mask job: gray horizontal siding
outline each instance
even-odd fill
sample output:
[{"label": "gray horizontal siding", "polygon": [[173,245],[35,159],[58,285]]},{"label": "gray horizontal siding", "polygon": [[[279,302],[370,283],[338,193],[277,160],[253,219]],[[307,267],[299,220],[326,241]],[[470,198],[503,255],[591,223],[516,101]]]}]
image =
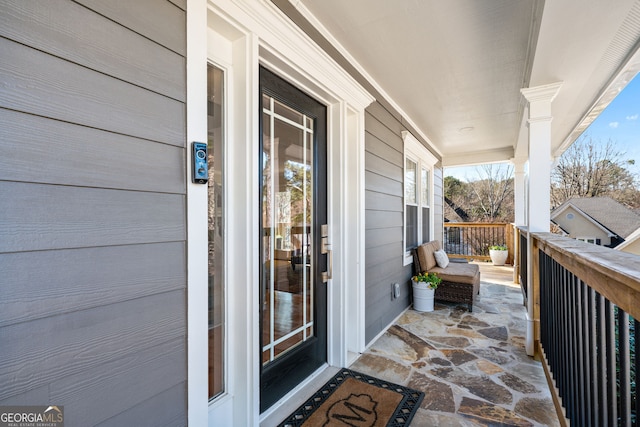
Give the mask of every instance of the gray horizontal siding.
[{"label": "gray horizontal siding", "polygon": [[365,224],[366,229],[372,228],[376,229],[382,226],[387,227],[403,227],[403,216],[402,212],[385,211],[373,210],[367,210],[365,214]]},{"label": "gray horizontal siding", "polygon": [[[0,327],[13,324],[95,307],[186,288],[186,274],[183,265],[186,254],[183,242],[97,247],[80,249],[12,253],[0,256],[0,277],[11,278],[11,286],[4,286],[0,302]],[[91,268],[51,268],[66,265],[71,261],[75,266],[85,266]],[[28,270],[23,267],[29,265]]]},{"label": "gray horizontal siding", "polygon": [[163,144],[68,123],[0,108],[0,121],[3,125],[2,133],[4,140],[0,147],[0,180],[71,185],[156,192],[185,194],[185,169],[184,148]]},{"label": "gray horizontal siding", "polygon": [[[404,148],[401,133],[406,130],[400,120],[391,114],[379,103],[374,103],[367,108],[365,119],[365,261],[366,268],[365,279],[365,336],[368,343],[396,318],[411,302],[410,277],[412,273],[412,265],[404,266],[404,191],[403,187],[404,175]],[[442,235],[442,219],[438,217],[442,210],[442,170],[437,168],[434,172],[434,191],[435,237],[441,239]],[[391,299],[391,286],[394,282],[400,284],[400,298]]]},{"label": "gray horizontal siding", "polygon": [[402,164],[394,163],[385,158],[378,157],[377,155],[370,153],[365,153],[365,160],[368,170],[395,181],[402,182],[403,180],[403,169]]},{"label": "gray horizontal siding", "polygon": [[75,1],[100,14],[141,35],[186,57],[186,0],[176,0],[172,2],[163,0],[144,0],[126,1],[112,0],[108,1],[102,0],[75,0]]},{"label": "gray horizontal siding", "polygon": [[109,76],[105,75],[12,41],[0,38],[0,56],[4,59],[0,64],[0,69],[5,87],[12,88],[2,94],[2,107],[82,125],[179,146],[184,146],[185,130],[185,108],[184,103]]},{"label": "gray horizontal siding", "polygon": [[[177,386],[184,387],[183,367],[186,363],[183,338],[178,338],[141,351],[133,356],[115,359],[114,361],[102,364],[89,373],[85,371],[52,383],[51,394],[53,401],[65,401],[70,414],[77,425],[92,425],[115,416],[145,402],[151,397],[155,397],[155,391]],[[94,406],[93,402],[103,399],[105,389],[111,390],[109,405]],[[157,401],[156,406],[161,403],[175,405],[182,410],[172,412],[184,414],[184,405],[179,395],[176,402]],[[121,425],[139,426],[139,424],[132,424],[131,413]],[[99,378],[99,382],[94,379]]]},{"label": "gray horizontal siding", "polygon": [[184,395],[186,387],[186,383],[181,383],[135,406],[128,410],[97,425],[97,427],[120,427],[128,425],[139,427],[183,427],[185,423],[187,409]]},{"label": "gray horizontal siding", "polygon": [[402,233],[403,227],[399,226],[400,227],[392,227],[372,229],[367,229],[365,237],[365,248],[374,248],[385,245],[397,242],[398,233]]},{"label": "gray horizontal siding", "polygon": [[[69,61],[101,72],[181,101],[186,100],[183,88],[185,77],[185,61],[184,57],[149,39],[143,37],[131,30],[123,31],[121,25],[91,11],[79,4],[63,0],[47,0],[50,7],[42,7],[40,1],[4,0],[0,4],[0,35]],[[80,21],[84,25],[73,25]]]},{"label": "gray horizontal siding", "polygon": [[391,195],[397,197],[398,195],[402,196],[403,192],[403,186],[402,182],[391,179],[371,171],[365,170],[365,190],[369,190],[380,193]]},{"label": "gray horizontal siding", "polygon": [[69,187],[0,181],[0,200],[12,200],[0,205],[0,253],[82,247],[134,244],[169,241],[184,241],[186,233],[184,195]]},{"label": "gray horizontal siding", "polygon": [[186,11],[186,6],[187,0],[168,0],[172,3],[181,9]]},{"label": "gray horizontal siding", "polygon": [[[156,353],[155,347],[161,343],[184,339],[185,322],[184,307],[186,303],[184,291],[180,290],[128,301],[115,305],[109,305],[2,327],[2,341],[14,345],[3,345],[0,367],[0,378],[10,379],[0,383],[0,401],[16,393],[24,393],[30,389],[66,381],[67,377],[86,374],[89,381],[93,373],[104,365],[122,359],[136,365],[136,359],[146,352]],[[103,388],[104,397],[109,397],[118,390]],[[99,376],[93,379],[99,384],[103,382]],[[149,390],[145,393],[157,394],[157,390]],[[131,379],[143,380],[142,375]],[[184,371],[184,364],[178,367]]]},{"label": "gray horizontal siding", "polygon": [[398,147],[393,147],[389,145],[383,140],[372,134],[367,133],[365,139],[368,150],[366,154],[374,155],[391,163],[399,167],[403,167],[404,157],[403,151],[399,151]]},{"label": "gray horizontal siding", "polygon": [[[392,320],[406,308],[409,303],[407,285],[411,270],[403,265],[403,191],[404,158],[400,123],[376,102],[367,108],[365,119],[365,272],[365,338],[368,342],[387,326]],[[391,299],[391,287],[393,283],[401,283],[401,297],[395,300]]]},{"label": "gray horizontal siding", "polygon": [[394,211],[396,212],[402,210],[403,202],[403,197],[396,195],[392,195],[374,191],[366,190],[365,193],[365,202],[368,209],[373,210],[378,210],[382,211],[387,210]]},{"label": "gray horizontal siding", "polygon": [[3,288],[0,303],[0,404],[65,405],[65,420],[69,426],[104,425],[186,426],[186,235],[185,8],[185,0],[143,0],[132,2],[113,0],[53,0],[45,2],[8,0],[0,4],[0,78],[4,85],[0,95],[0,251],[0,279]]}]

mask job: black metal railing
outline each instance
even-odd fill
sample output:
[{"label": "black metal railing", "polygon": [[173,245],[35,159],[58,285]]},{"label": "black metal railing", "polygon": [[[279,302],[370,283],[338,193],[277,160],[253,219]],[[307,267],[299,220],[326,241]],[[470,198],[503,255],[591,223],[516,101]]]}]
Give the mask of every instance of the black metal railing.
[{"label": "black metal railing", "polygon": [[[540,344],[566,414],[572,425],[585,426],[639,426],[638,414],[639,406],[636,385],[636,376],[639,365],[637,355],[640,348],[634,332],[638,330],[639,322],[621,308],[595,290],[551,256],[540,250],[538,263],[540,272],[539,294],[540,308]],[[520,249],[527,248],[525,243]]]},{"label": "black metal railing", "polygon": [[519,281],[523,295],[523,299],[525,307],[527,304],[527,294],[528,272],[528,265],[527,261],[528,255],[528,241],[526,233],[522,230],[520,230],[519,235],[519,253],[517,254],[518,258],[519,274]]}]

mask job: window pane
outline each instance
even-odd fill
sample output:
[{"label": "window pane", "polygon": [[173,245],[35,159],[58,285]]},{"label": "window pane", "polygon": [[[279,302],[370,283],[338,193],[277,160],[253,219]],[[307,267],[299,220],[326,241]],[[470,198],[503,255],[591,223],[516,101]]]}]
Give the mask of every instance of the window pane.
[{"label": "window pane", "polygon": [[430,223],[429,219],[430,215],[430,209],[427,207],[423,207],[422,210],[422,242],[424,243],[430,241],[430,226],[429,228]]},{"label": "window pane", "polygon": [[417,204],[417,193],[416,183],[417,167],[416,163],[410,160],[411,159],[406,159],[405,174],[405,204]]},{"label": "window pane", "polygon": [[429,172],[428,170],[423,168],[422,170],[421,177],[421,202],[422,206],[429,206]]},{"label": "window pane", "polygon": [[418,206],[405,206],[406,224],[406,235],[405,242],[406,246],[404,250],[409,251],[418,246],[418,226],[417,222],[418,216]]},{"label": "window pane", "polygon": [[223,272],[224,258],[223,247],[224,233],[223,202],[223,141],[224,137],[223,118],[223,86],[224,76],[223,71],[209,64],[208,69],[208,165],[208,274],[208,303],[209,317],[208,321],[209,361],[209,386],[208,397],[212,398],[224,392],[224,363],[225,300]]}]

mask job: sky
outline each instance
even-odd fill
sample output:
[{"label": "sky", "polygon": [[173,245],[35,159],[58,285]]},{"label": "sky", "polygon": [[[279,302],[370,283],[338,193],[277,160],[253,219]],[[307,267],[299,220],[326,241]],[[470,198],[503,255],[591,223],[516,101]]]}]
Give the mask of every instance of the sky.
[{"label": "sky", "polygon": [[[610,139],[618,152],[625,153],[620,157],[625,160],[634,159],[636,164],[629,167],[630,172],[640,176],[640,75],[639,73],[594,121],[581,136],[589,136],[596,142],[604,144]],[[475,165],[470,167],[445,168],[444,176],[453,176],[464,181],[477,180],[478,176]]]}]

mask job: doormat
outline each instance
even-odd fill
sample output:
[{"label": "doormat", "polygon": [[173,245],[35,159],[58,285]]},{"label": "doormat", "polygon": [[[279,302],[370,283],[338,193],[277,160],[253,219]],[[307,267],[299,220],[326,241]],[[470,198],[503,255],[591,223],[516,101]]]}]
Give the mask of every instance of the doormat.
[{"label": "doormat", "polygon": [[391,383],[347,369],[343,369],[285,420],[278,427],[311,427],[322,426],[385,427],[408,426],[424,397],[424,393],[399,385]]}]

